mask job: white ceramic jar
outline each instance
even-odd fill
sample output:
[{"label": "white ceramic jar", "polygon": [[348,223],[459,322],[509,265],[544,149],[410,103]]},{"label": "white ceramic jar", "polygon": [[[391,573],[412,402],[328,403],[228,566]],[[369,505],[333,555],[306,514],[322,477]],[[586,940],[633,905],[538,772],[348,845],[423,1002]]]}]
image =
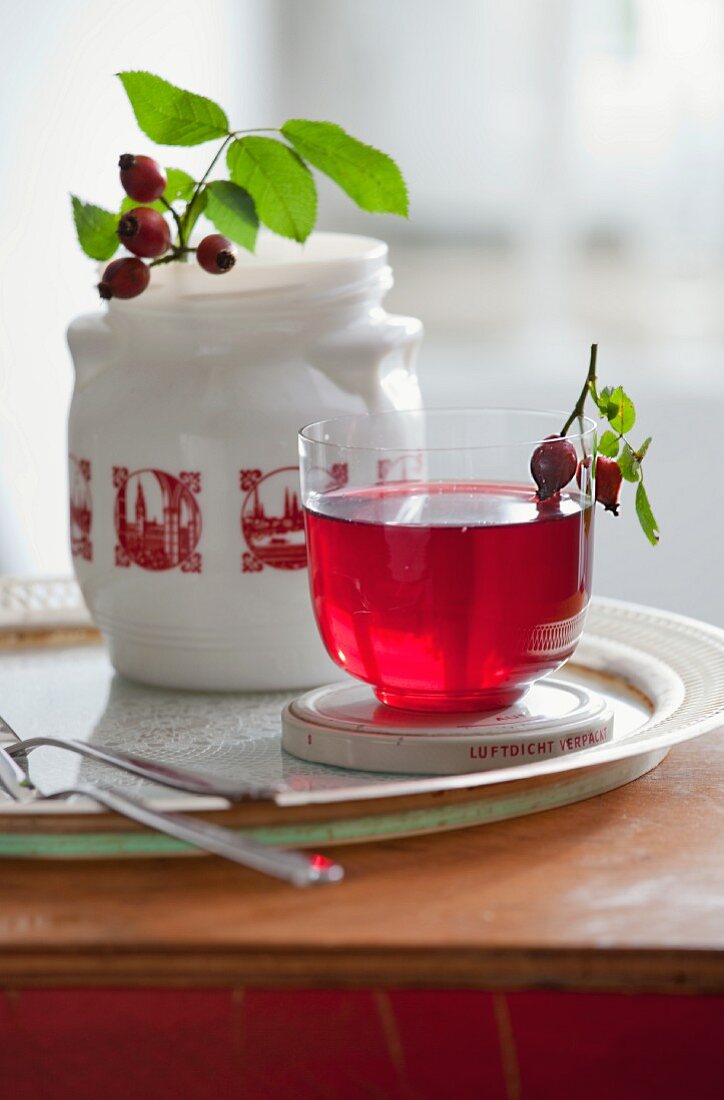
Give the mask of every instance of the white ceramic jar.
[{"label": "white ceramic jar", "polygon": [[[275,237],[261,238],[256,256],[241,255],[234,270],[216,278],[191,265],[172,264],[155,269],[148,291],[132,301],[111,301],[105,311],[76,318],[67,333],[77,375],[69,422],[71,539],[75,568],[87,603],[110,648],[111,659],[119,673],[155,685],[192,689],[259,690],[313,685],[338,676],[317,635],[310,604],[298,486],[297,431],[306,422],[337,414],[420,406],[414,363],[423,328],[418,320],[387,315],[381,302],[392,281],[385,243],[364,237],[317,233],[302,247]],[[330,479],[343,479],[344,471],[329,470]]]}]

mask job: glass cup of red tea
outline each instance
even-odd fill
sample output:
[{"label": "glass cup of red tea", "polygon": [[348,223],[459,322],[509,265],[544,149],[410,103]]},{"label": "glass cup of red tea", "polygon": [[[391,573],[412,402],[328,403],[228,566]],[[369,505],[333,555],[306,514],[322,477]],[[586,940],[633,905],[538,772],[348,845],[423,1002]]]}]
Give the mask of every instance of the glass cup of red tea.
[{"label": "glass cup of red tea", "polygon": [[537,680],[557,669],[572,654],[580,638],[590,598],[594,515],[591,474],[596,425],[584,417],[565,438],[576,450],[569,482],[547,495],[538,491],[530,472],[531,457],[541,443],[560,433],[566,414],[508,409],[439,409],[365,414],[315,422],[300,431],[300,464],[311,592],[318,628],[331,658],[351,675],[371,685],[382,704],[422,712],[482,711],[511,706]]}]

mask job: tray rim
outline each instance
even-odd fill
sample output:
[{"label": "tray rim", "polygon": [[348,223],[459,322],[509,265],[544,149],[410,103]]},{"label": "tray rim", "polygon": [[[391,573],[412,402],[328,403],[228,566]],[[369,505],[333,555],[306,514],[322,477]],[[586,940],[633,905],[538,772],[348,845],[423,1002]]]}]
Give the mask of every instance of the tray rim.
[{"label": "tray rim", "polygon": [[[685,696],[685,685],[673,667],[633,646],[627,648],[636,655],[640,670],[648,666],[647,676],[665,686],[663,703],[656,704],[641,687],[641,676],[635,684],[621,670],[616,674],[602,672],[590,666],[591,651],[605,650],[607,644],[617,649],[619,664],[626,646],[618,640],[612,642],[594,632],[584,637],[581,648],[589,653],[589,662],[572,659],[569,667],[584,669],[587,675],[602,675],[647,702],[655,710],[651,718],[629,738],[550,760],[517,765],[496,771],[440,776],[420,776],[353,788],[323,789],[315,791],[288,789],[282,792],[273,805],[277,809],[296,809],[356,803],[361,812],[366,804],[455,791],[473,791],[479,788],[492,788],[517,782],[576,772],[663,750],[661,760],[671,746],[724,726],[724,694],[719,706],[683,727],[656,734],[656,727],[672,714]],[[611,598],[594,597],[593,606],[610,611],[674,624],[708,638],[721,650],[724,670],[724,629],[679,614]],[[66,820],[90,815],[104,817],[113,816],[91,803],[77,800],[72,803],[37,803],[29,814],[27,807],[12,803],[0,804],[0,821],[32,820],[38,827],[42,819],[59,818]],[[168,798],[158,802],[164,809],[213,814],[231,812],[225,800],[182,795],[177,799]],[[0,661],[4,652],[48,647],[48,641],[36,620],[32,634],[22,633],[22,640],[0,649]],[[93,643],[87,625],[76,627],[79,644]],[[64,648],[75,631],[64,627],[57,642],[58,648]],[[14,628],[5,619],[3,634]],[[51,633],[58,629],[52,621],[47,624]]]},{"label": "tray rim", "polygon": [[[285,847],[324,847],[411,837],[498,822],[567,806],[613,791],[653,771],[669,754],[667,748],[567,775],[545,777],[511,786],[507,784],[495,799],[489,796],[497,789],[488,787],[483,791],[441,792],[436,804],[415,805],[423,796],[402,796],[390,806],[389,800],[351,801],[341,806],[350,812],[340,815],[331,813],[337,805],[298,807],[307,813],[300,821],[294,808],[285,810],[281,819],[254,825],[233,816],[238,807],[222,812],[198,814],[202,818],[220,824],[260,842]],[[5,823],[21,827],[0,832],[0,858],[57,859],[194,855],[202,854],[172,838],[158,834],[112,814],[90,815],[94,825],[106,826],[88,831],[89,816],[83,815],[45,820],[53,831],[39,832],[37,818],[24,817],[34,828],[22,829],[23,818]],[[327,812],[321,817],[308,812],[316,809]],[[467,796],[463,801],[453,800],[460,793]],[[512,792],[507,800],[500,796]]]}]

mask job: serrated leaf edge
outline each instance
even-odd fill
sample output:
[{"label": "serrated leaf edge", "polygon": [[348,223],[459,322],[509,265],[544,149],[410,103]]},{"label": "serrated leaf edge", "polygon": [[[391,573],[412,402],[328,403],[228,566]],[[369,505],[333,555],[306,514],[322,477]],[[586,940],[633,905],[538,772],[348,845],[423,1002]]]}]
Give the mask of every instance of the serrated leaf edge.
[{"label": "serrated leaf edge", "polygon": [[[400,168],[392,157],[377,148],[354,137],[338,124],[322,120],[288,119],[281,127],[281,133],[295,146],[294,135],[289,134],[285,128],[291,123],[299,122],[328,125],[364,148],[373,152],[389,161],[399,174],[404,200],[404,211],[402,212],[365,207],[353,196],[349,196],[360,208],[372,213],[392,213],[407,218],[409,217],[409,194],[406,182]],[[346,162],[369,179],[379,182],[377,177],[353,159],[339,155],[339,160]],[[309,157],[312,164],[349,195],[347,190],[324,169],[315,164],[313,159]],[[295,150],[302,156],[308,155],[302,150]],[[310,145],[314,146],[313,140]]]}]

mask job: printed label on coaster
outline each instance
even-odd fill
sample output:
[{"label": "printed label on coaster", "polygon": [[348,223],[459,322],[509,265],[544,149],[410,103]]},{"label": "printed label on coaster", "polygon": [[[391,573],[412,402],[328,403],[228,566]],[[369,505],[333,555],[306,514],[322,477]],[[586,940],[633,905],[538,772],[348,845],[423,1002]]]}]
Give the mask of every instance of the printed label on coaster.
[{"label": "printed label on coaster", "polygon": [[594,692],[563,681],[546,680],[534,687],[524,703],[500,712],[475,715],[419,715],[382,706],[367,686],[356,684],[334,685],[309,692],[286,707],[282,715],[283,747],[294,755],[311,761],[360,770],[398,774],[456,774],[497,769],[592,750],[613,740],[613,712],[607,702]]}]

